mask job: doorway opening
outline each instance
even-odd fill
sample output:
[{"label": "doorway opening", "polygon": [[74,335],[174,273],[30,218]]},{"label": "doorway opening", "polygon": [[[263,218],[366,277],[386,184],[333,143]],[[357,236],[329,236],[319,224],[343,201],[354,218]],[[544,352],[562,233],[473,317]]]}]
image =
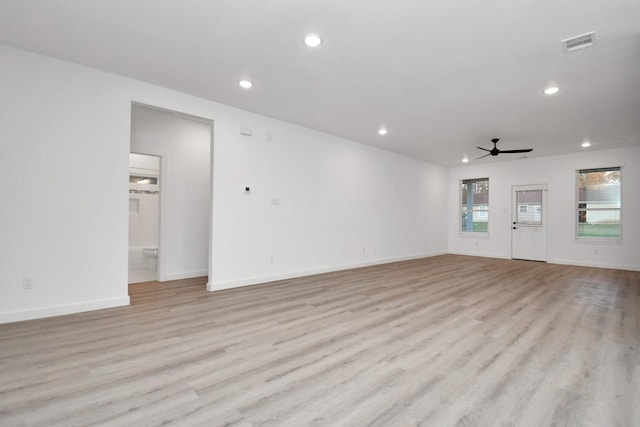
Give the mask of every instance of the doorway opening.
[{"label": "doorway opening", "polygon": [[160,157],[151,155],[130,153],[129,160],[129,240],[128,263],[128,284],[153,281],[158,279],[159,228],[160,224]]},{"label": "doorway opening", "polygon": [[[210,259],[210,234],[212,203],[212,165],[213,121],[195,116],[141,104],[133,103],[131,113],[131,154],[134,159],[155,159],[157,163],[157,174],[149,173],[143,174],[136,170],[130,173],[130,186],[136,186],[137,193],[130,193],[130,230],[129,237],[130,247],[139,248],[137,261],[147,270],[147,276],[140,277],[130,271],[129,283],[148,281],[151,271],[155,270],[156,274],[152,281],[162,282],[196,278],[208,278]],[[146,199],[154,196],[157,202],[158,220],[150,219],[143,215]],[[157,240],[140,240],[140,234],[135,225],[141,226],[146,232],[157,231]],[[148,188],[139,188],[140,185],[155,186],[155,190]],[[149,195],[146,191],[158,191]],[[133,224],[137,219],[141,224]]]}]

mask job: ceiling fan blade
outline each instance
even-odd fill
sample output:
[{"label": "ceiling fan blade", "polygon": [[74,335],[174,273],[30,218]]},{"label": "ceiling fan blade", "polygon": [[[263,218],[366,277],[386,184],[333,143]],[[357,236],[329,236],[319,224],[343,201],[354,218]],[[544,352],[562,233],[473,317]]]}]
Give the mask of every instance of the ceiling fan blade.
[{"label": "ceiling fan blade", "polygon": [[477,148],[485,151],[490,152],[491,150],[480,147],[475,147]]},{"label": "ceiling fan blade", "polygon": [[500,153],[525,153],[533,151],[532,147],[528,149],[524,149],[506,150],[500,150]]},{"label": "ceiling fan blade", "polygon": [[[491,155],[490,152],[489,154],[476,158],[476,160],[478,160]],[[489,151],[488,149],[487,151]]]}]

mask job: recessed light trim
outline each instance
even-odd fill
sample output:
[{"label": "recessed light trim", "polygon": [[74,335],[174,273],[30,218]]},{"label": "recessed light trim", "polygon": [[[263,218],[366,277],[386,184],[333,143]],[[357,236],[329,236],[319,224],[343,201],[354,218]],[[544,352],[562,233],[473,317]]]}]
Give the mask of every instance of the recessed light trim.
[{"label": "recessed light trim", "polygon": [[558,93],[560,89],[561,88],[554,86],[553,86],[545,89],[544,92],[546,95],[553,95]]},{"label": "recessed light trim", "polygon": [[238,83],[239,86],[244,89],[250,89],[253,85],[253,83],[251,81],[247,80],[240,80]]},{"label": "recessed light trim", "polygon": [[382,136],[386,135],[388,132],[389,131],[385,128],[382,128],[378,130],[378,134]]},{"label": "recessed light trim", "polygon": [[319,46],[322,42],[321,38],[318,34],[314,33],[309,33],[304,36],[304,42],[307,46],[311,47],[315,47]]},{"label": "recessed light trim", "polygon": [[580,145],[584,148],[590,147],[591,145],[591,143],[589,141],[585,141]]}]

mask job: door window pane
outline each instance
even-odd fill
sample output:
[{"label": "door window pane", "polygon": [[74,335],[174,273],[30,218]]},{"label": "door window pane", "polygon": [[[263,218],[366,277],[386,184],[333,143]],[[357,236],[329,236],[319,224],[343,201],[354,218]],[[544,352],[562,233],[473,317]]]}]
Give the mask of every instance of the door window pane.
[{"label": "door window pane", "polygon": [[526,190],[524,191],[516,191],[516,201],[517,205],[516,214],[516,220],[517,224],[532,225],[542,225],[542,190]]}]

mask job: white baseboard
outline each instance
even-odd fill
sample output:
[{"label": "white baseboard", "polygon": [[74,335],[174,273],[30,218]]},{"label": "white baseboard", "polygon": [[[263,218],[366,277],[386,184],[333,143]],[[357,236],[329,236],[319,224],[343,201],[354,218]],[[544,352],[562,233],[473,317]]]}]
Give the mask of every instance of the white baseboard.
[{"label": "white baseboard", "polygon": [[[435,251],[435,252],[354,263],[338,265],[301,271],[254,277],[222,282],[207,282],[207,290],[214,291],[271,282],[281,280],[364,267],[389,263],[430,257],[447,254],[488,257],[492,258],[511,259],[503,254],[480,254],[473,252],[461,252]],[[130,304],[129,295],[122,297],[90,301],[74,304],[47,307],[9,312],[0,313],[0,324],[57,316],[116,307],[126,306]],[[599,263],[560,259],[550,259],[547,263],[589,267],[636,271],[640,271],[640,266],[608,263]],[[177,280],[187,278],[207,276],[208,271],[198,271],[196,272],[167,275],[166,280]]]},{"label": "white baseboard", "polygon": [[190,278],[203,277],[208,275],[208,270],[202,270],[204,271],[186,272],[182,273],[168,274],[163,277],[161,277],[159,281],[168,281],[186,279]]},{"label": "white baseboard", "polygon": [[253,285],[288,279],[351,269],[402,261],[424,258],[447,254],[447,251],[437,251],[429,253],[375,260],[363,262],[344,264],[307,270],[270,275],[246,278],[236,280],[220,282],[207,282],[207,290],[213,291]]},{"label": "white baseboard", "polygon": [[467,251],[450,251],[449,254],[458,255],[470,256],[490,258],[506,259],[510,259],[512,258],[508,255],[495,253],[487,253],[483,252],[483,253]]},{"label": "white baseboard", "polygon": [[[611,269],[635,271],[640,271],[640,266],[632,265],[609,263],[604,262],[602,263],[594,262],[559,259],[549,259],[546,263],[552,264],[569,265],[576,266]],[[450,254],[481,257],[505,259],[511,259],[511,257],[503,254],[482,253],[459,251],[451,251]]]},{"label": "white baseboard", "polygon": [[570,260],[560,259],[549,259],[548,263],[556,264],[577,266],[588,267],[601,268],[621,270],[640,271],[640,266],[636,265],[617,264],[611,263],[606,263],[590,262]]},{"label": "white baseboard", "polygon": [[74,304],[46,307],[10,312],[0,313],[0,324],[57,316],[116,307],[125,306],[130,305],[130,299],[128,295],[122,297],[99,300],[90,301]]}]

